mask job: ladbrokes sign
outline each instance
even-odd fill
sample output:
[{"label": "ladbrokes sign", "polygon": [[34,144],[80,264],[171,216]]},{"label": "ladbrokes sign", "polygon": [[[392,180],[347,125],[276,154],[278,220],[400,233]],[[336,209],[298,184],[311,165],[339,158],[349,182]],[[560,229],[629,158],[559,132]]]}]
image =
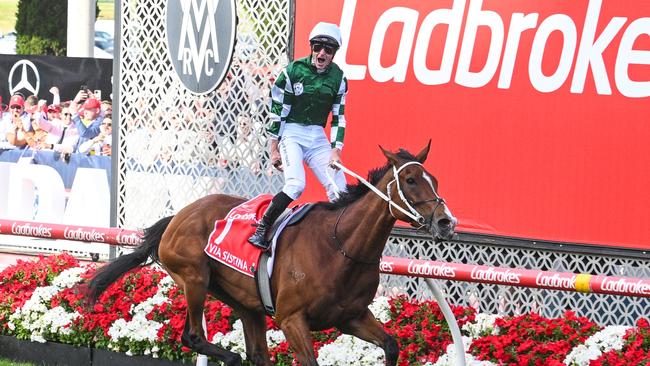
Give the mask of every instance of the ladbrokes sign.
[{"label": "ladbrokes sign", "polygon": [[191,91],[198,94],[204,94],[213,91],[221,82],[227,73],[233,52],[236,29],[236,12],[234,0],[167,0],[166,28],[169,56],[176,72],[184,86]]},{"label": "ladbrokes sign", "polygon": [[[634,48],[635,42],[650,35],[650,18],[642,17],[635,19],[618,16],[601,16],[602,0],[589,0],[584,11],[577,20],[560,11],[544,17],[538,12],[532,11],[527,12],[507,11],[504,5],[491,1],[475,0],[453,0],[448,8],[443,7],[426,12],[419,9],[396,5],[387,9],[377,18],[369,40],[367,64],[346,63],[347,47],[343,48],[336,59],[343,67],[350,80],[361,80],[367,77],[379,82],[404,82],[411,67],[417,81],[425,85],[439,85],[452,82],[470,88],[485,87],[491,80],[497,80],[498,88],[506,89],[510,88],[515,67],[521,72],[527,73],[532,87],[541,92],[553,92],[569,81],[571,93],[583,93],[587,76],[593,77],[597,94],[612,95],[612,83],[626,97],[650,97],[650,80],[635,80],[630,74],[630,69],[642,65],[647,67],[650,63],[650,51]],[[366,13],[360,0],[344,0],[340,21],[346,41],[364,36],[360,15]],[[392,60],[387,54],[395,51],[386,40],[389,32],[401,27],[397,49]],[[604,58],[605,52],[615,53],[615,58],[609,70],[613,77],[609,77]],[[489,32],[488,42],[477,42],[478,32]],[[522,48],[528,51],[530,58],[517,60]],[[529,1],[543,8],[549,7],[543,1]],[[443,43],[441,48],[434,42],[441,35]],[[487,4],[497,5],[499,12],[489,8]],[[477,62],[480,56],[482,65]]]},{"label": "ladbrokes sign", "polygon": [[[439,178],[442,194],[459,217],[458,230],[505,236],[650,249],[650,216],[648,194],[641,188],[650,186],[650,31],[650,1],[579,0],[330,0],[325,7],[319,2],[299,2],[296,7],[295,58],[309,55],[308,34],[320,20],[340,24],[344,42],[335,59],[345,72],[349,82],[346,110],[347,119],[345,165],[360,172],[384,163],[375,145],[415,150],[433,138],[434,146],[425,165]],[[324,199],[318,185],[307,185],[303,200]],[[600,214],[605,209],[611,213],[605,225]]]}]

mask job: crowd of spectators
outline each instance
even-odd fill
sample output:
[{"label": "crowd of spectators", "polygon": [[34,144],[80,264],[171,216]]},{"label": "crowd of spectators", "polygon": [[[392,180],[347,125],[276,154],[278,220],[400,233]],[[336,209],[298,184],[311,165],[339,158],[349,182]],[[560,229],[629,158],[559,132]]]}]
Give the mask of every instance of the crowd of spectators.
[{"label": "crowd of spectators", "polygon": [[58,87],[53,87],[49,90],[52,95],[52,103],[48,105],[46,101],[33,95],[26,97],[20,94],[12,95],[5,105],[0,97],[0,150],[19,149],[41,151],[53,151],[61,154],[65,159],[69,159],[70,154],[77,153],[92,155],[111,155],[112,113],[112,103],[108,100],[102,101],[89,90],[82,87],[73,100],[61,102]]}]

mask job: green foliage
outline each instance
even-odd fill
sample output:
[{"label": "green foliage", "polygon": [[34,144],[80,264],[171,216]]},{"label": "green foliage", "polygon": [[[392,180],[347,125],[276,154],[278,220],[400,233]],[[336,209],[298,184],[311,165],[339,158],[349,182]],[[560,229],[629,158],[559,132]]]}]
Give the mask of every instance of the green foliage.
[{"label": "green foliage", "polygon": [[67,32],[67,0],[19,0],[16,23],[17,40],[16,47],[17,54],[52,55],[65,55],[66,50]]},{"label": "green foliage", "polygon": [[[19,0],[18,5],[16,24],[15,28],[17,33],[16,54],[47,55],[65,56],[67,47],[67,16],[68,0]],[[96,16],[98,16],[100,11],[96,4]]]},{"label": "green foliage", "polygon": [[8,360],[6,360],[0,359],[0,366],[31,366],[34,364],[26,363],[20,363]]}]

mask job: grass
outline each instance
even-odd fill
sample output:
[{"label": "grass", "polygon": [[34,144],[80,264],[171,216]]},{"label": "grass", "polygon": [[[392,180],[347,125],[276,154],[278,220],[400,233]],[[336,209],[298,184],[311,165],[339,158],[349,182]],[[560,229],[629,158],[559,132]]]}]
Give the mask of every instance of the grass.
[{"label": "grass", "polygon": [[18,0],[0,0],[0,33],[4,35],[8,32],[14,30],[15,26],[16,15]]},{"label": "grass", "polygon": [[99,17],[96,19],[106,20],[110,20],[114,19],[114,11],[115,5],[114,0],[98,0],[98,4],[100,11]]},{"label": "grass", "polygon": [[12,361],[0,359],[0,366],[33,366],[32,364],[26,363],[17,363]]},{"label": "grass", "polygon": [[[17,8],[18,0],[0,0],[0,33],[4,34],[15,29],[16,14]],[[114,19],[114,0],[99,0],[98,5],[100,9],[100,14],[98,19],[107,20]]]}]

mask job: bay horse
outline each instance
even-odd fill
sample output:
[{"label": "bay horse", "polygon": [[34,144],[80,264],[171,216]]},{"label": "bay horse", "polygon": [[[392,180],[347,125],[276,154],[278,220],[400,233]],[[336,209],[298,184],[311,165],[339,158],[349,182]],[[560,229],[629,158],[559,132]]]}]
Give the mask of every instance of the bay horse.
[{"label": "bay horse", "polygon": [[[304,366],[318,365],[310,331],[334,328],[384,348],[386,365],[395,366],[398,358],[397,340],[385,332],[368,308],[376,294],[380,277],[379,262],[395,221],[401,220],[428,231],[438,239],[450,239],[457,222],[437,192],[438,182],[423,166],[431,145],[430,143],[415,156],[404,150],[394,153],[380,148],[388,161],[386,166],[369,171],[369,183],[386,195],[391,204],[363,184],[348,185],[347,190],[335,202],[318,202],[300,223],[285,229],[278,242],[271,285],[276,304],[275,320],[285,335],[300,364]],[[201,198],[182,209],[176,215],[162,219],[144,231],[143,242],[134,252],[120,257],[97,271],[88,286],[90,301],[96,300],[107,287],[128,271],[146,262],[149,258],[160,263],[184,292],[187,302],[187,317],[181,340],[184,345],[196,352],[217,358],[227,365],[242,365],[242,359],[239,355],[210,343],[205,339],[202,319],[204,302],[209,292],[232,308],[243,323],[247,359],[256,365],[272,366],[266,341],[266,316],[254,279],[210,259],[203,251],[216,220],[224,218],[231,209],[244,202],[244,198],[218,194]]]}]

